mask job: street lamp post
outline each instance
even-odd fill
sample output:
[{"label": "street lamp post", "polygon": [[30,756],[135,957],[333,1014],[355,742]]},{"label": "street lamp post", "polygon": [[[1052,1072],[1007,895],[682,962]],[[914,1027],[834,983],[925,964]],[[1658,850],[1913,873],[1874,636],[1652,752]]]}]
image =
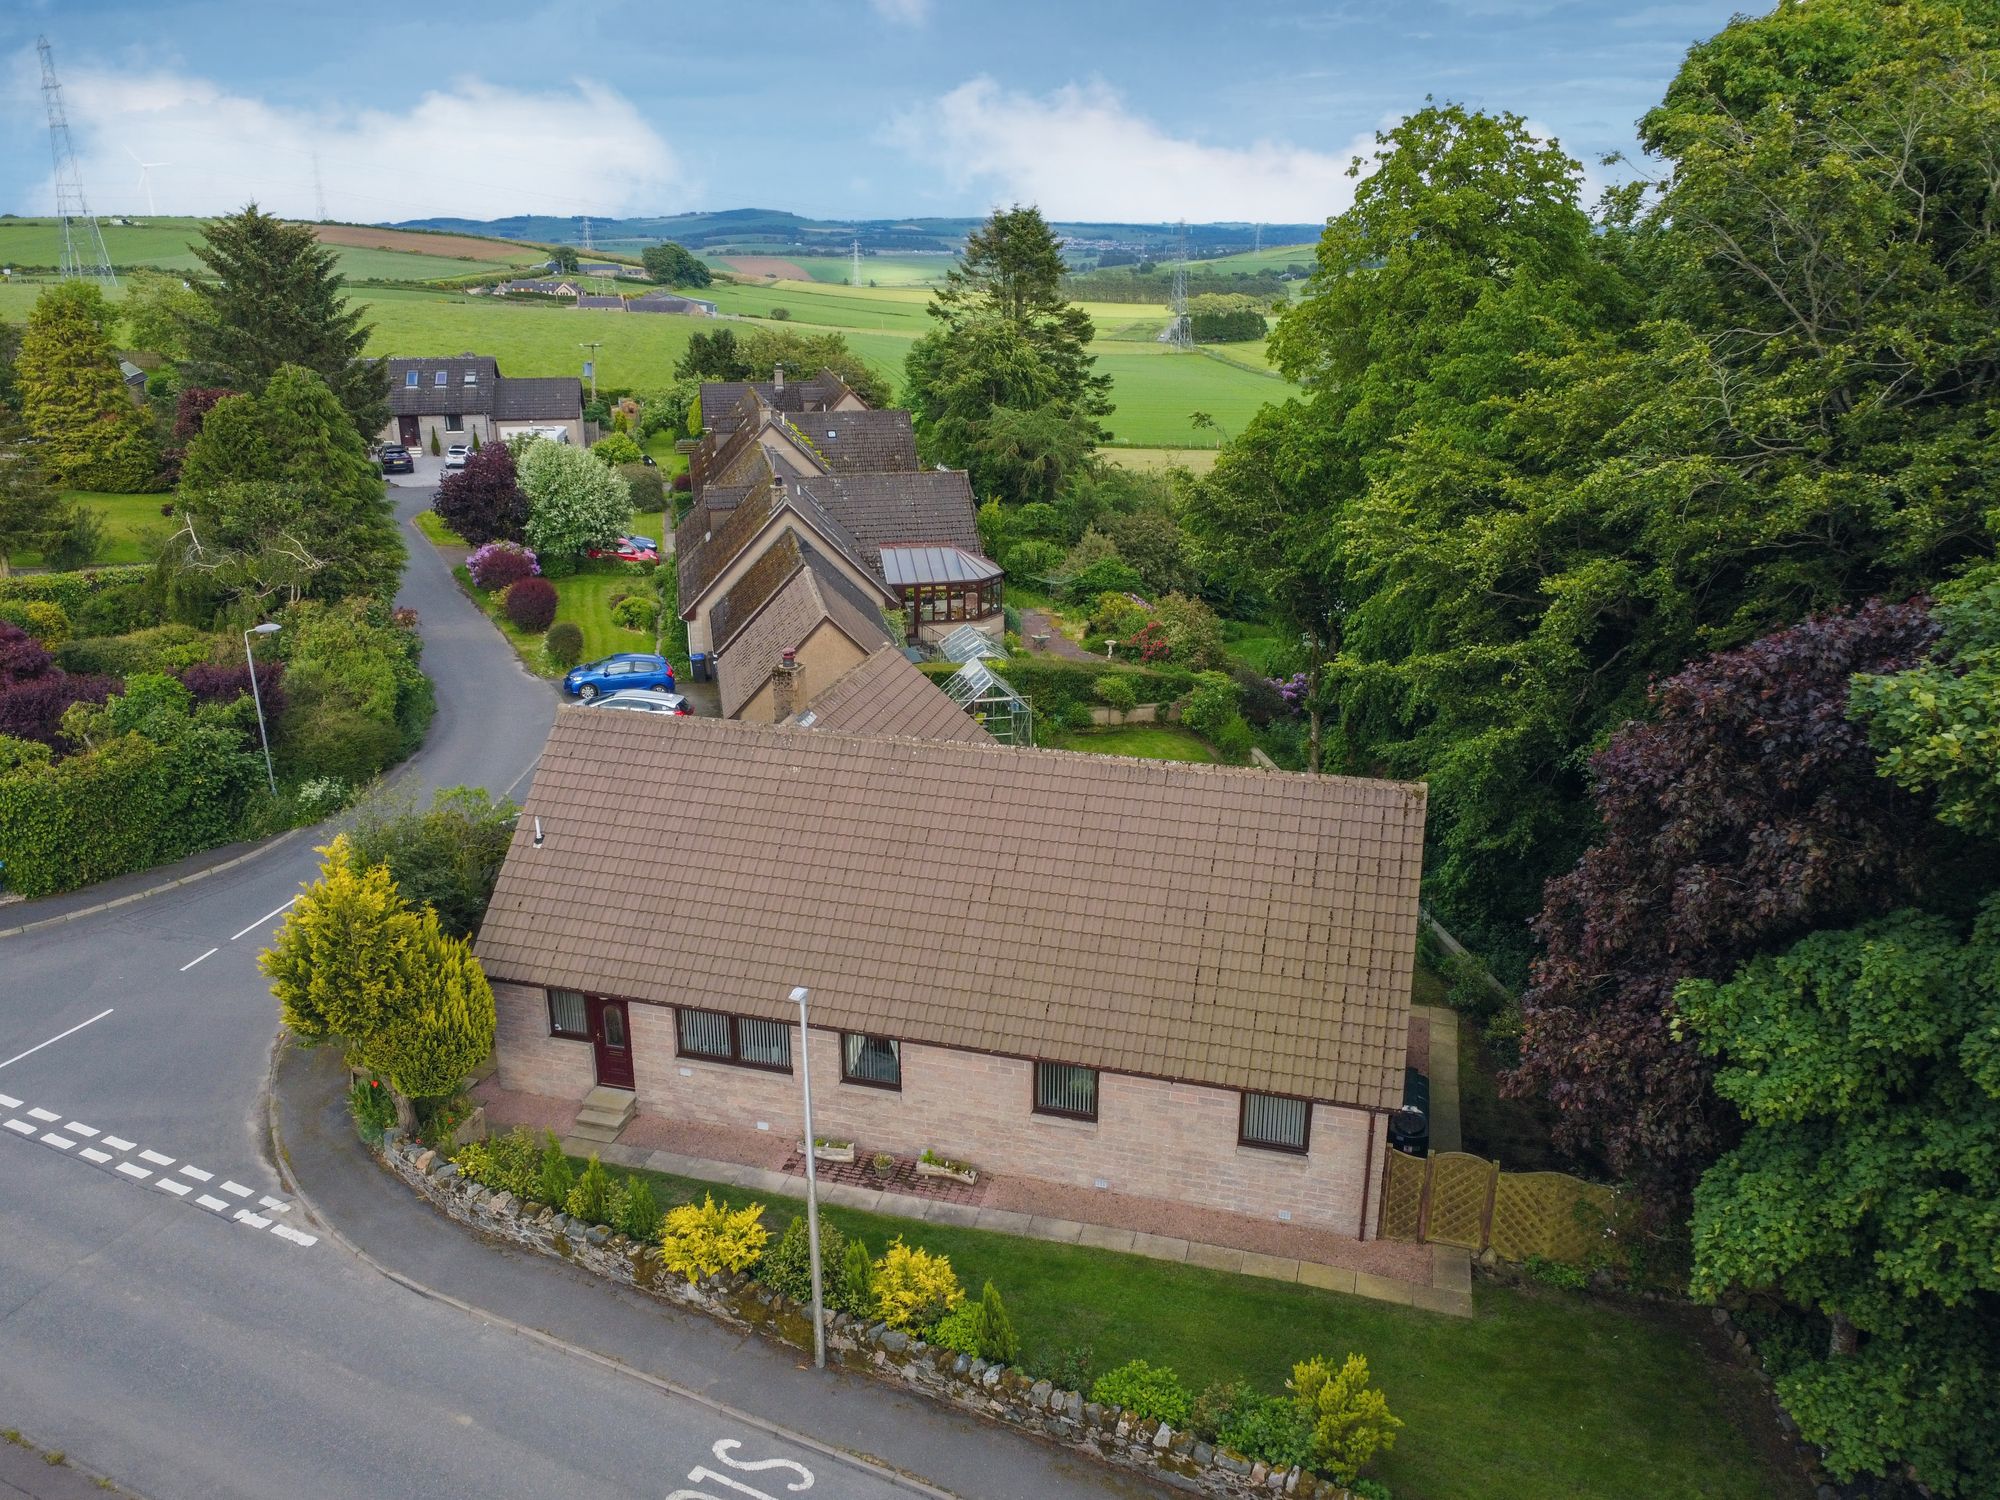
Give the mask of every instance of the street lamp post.
[{"label": "street lamp post", "polygon": [[260,736],[267,772],[267,779],[271,793],[275,798],[277,791],[266,725],[256,673],[251,639],[252,635],[270,635],[280,630],[280,624],[267,621],[244,631],[246,656],[259,725]]},{"label": "street lamp post", "polygon": [[815,1368],[824,1369],[825,1361],[823,1283],[816,1183],[816,1144],[812,1115],[807,1006],[810,990],[800,985],[792,990],[790,997],[799,1007],[801,1042],[801,1073],[804,1101],[804,1121],[812,1311]]}]

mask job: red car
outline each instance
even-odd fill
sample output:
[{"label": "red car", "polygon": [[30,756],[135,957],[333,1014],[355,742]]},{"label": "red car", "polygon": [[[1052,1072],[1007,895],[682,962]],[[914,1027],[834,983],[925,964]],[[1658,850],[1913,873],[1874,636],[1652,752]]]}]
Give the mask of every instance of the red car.
[{"label": "red car", "polygon": [[632,562],[657,562],[659,558],[657,543],[652,539],[639,536],[619,536],[614,544],[587,549],[586,555],[593,560],[609,557]]}]

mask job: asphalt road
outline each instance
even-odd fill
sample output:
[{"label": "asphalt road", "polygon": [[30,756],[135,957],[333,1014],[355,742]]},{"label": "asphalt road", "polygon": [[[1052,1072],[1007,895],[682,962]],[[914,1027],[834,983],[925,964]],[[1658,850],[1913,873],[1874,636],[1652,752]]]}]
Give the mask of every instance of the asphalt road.
[{"label": "asphalt road", "polygon": [[[711,1394],[707,1400],[672,1393],[414,1291],[370,1267],[293,1202],[268,1158],[266,1087],[277,1023],[254,958],[317,858],[302,837],[239,867],[141,902],[0,941],[0,1423],[157,1500],[227,1496],[643,1496],[724,1500],[803,1491],[856,1500],[937,1491],[849,1453],[881,1452],[906,1474],[941,1476],[952,1494],[1067,1497],[1143,1493],[1134,1482],[847,1376],[836,1387],[802,1386],[785,1355],[720,1335],[702,1320],[619,1302],[612,1292],[484,1246],[416,1210],[404,1191],[343,1146],[325,1095],[293,1165],[319,1172],[331,1217],[373,1256],[468,1301]],[[400,602],[418,609],[440,708],[429,741],[398,779],[411,790],[466,783],[518,794],[538,754],[557,701],[457,591],[437,555],[415,534]],[[399,493],[405,518],[426,503],[427,484]]]}]

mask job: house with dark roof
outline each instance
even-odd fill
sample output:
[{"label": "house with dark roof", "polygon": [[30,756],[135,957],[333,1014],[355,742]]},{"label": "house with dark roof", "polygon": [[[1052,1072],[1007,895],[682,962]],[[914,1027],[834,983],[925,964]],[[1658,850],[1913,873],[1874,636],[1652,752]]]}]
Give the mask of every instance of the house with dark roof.
[{"label": "house with dark roof", "polygon": [[493,294],[502,296],[521,294],[546,296],[551,298],[574,299],[579,295],[580,287],[571,280],[549,278],[551,279],[514,279],[500,282],[493,287]]},{"label": "house with dark roof", "polygon": [[891,642],[876,596],[862,588],[797,530],[785,530],[717,602],[710,620],[722,716],[771,723],[791,718],[806,706],[809,697]]},{"label": "house with dark roof", "polygon": [[670,293],[654,292],[629,300],[626,309],[632,312],[674,314],[692,316],[716,316],[717,304],[711,301]]},{"label": "house with dark roof", "polygon": [[526,432],[561,430],[571,443],[584,443],[582,385],[575,377],[504,377],[493,358],[468,353],[453,357],[392,357],[385,360],[390,418],[377,440],[401,443],[413,451],[427,450],[434,438],[440,446],[473,442],[489,443]]},{"label": "house with dark roof", "polygon": [[613,294],[595,294],[585,293],[578,296],[576,304],[578,308],[622,312],[626,310],[627,304],[623,297]]},{"label": "house with dark roof", "polygon": [[799,413],[786,412],[750,392],[741,397],[727,428],[707,433],[690,459],[691,492],[698,502],[704,500],[711,485],[730,487],[760,448],[798,474],[854,474],[916,471],[919,467],[909,413],[901,410],[842,409]]},{"label": "house with dark roof", "polygon": [[795,413],[866,410],[866,402],[829,369],[803,380],[788,380],[783,366],[774,366],[772,381],[703,382],[699,396],[700,415],[704,432],[727,436],[741,420],[737,412],[745,395],[754,393],[763,404],[777,410]]},{"label": "house with dark roof", "polygon": [[[548,738],[476,944],[498,1004],[497,1084],[568,1109],[588,1102],[609,1131],[700,1127],[704,1154],[768,1164],[771,1144],[802,1138],[797,1067],[811,1061],[815,1129],[866,1154],[934,1152],[978,1167],[984,1192],[1084,1209],[1094,1193],[1141,1200],[1153,1216],[1196,1210],[1366,1239],[1378,1233],[1388,1122],[1402,1101],[1425,811],[1423,786],[783,725],[565,709]],[[673,838],[629,814],[632,785],[672,785],[676,808]],[[810,1029],[800,1030],[794,986],[810,992]]]}]

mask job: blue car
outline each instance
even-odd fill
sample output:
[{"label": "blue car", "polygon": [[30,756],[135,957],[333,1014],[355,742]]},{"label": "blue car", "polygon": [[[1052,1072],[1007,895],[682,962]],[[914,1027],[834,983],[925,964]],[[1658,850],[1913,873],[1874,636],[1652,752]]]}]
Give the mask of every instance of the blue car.
[{"label": "blue car", "polygon": [[630,689],[659,689],[669,692],[675,691],[676,680],[671,666],[663,656],[640,653],[620,653],[592,662],[581,664],[569,671],[563,679],[564,690],[588,702],[603,694]]}]

